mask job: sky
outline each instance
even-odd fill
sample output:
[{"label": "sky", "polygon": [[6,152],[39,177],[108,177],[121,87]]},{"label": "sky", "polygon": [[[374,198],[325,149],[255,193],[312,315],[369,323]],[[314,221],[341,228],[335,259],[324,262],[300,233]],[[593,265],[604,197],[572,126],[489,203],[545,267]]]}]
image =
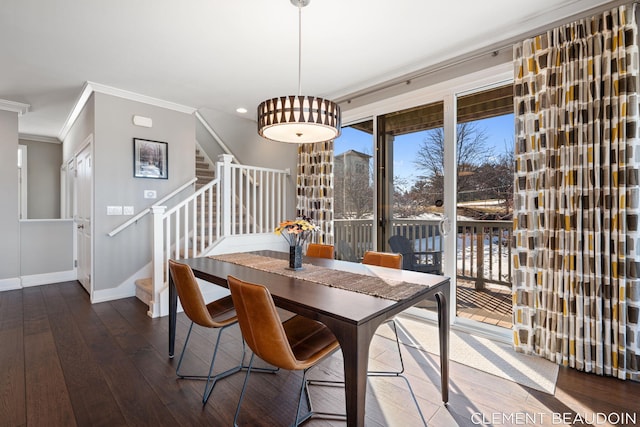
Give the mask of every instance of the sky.
[{"label": "sky", "polygon": [[[415,166],[415,154],[417,150],[429,131],[421,131],[396,137],[394,144],[394,176],[406,180],[410,184],[414,182],[421,173]],[[505,152],[506,145],[514,143],[514,116],[510,114],[477,121],[478,126],[485,131],[488,137],[486,143],[496,157]],[[369,154],[373,154],[373,140],[370,134],[347,127],[342,129],[342,135],[335,142],[334,146],[335,154],[339,154],[351,149]]]}]

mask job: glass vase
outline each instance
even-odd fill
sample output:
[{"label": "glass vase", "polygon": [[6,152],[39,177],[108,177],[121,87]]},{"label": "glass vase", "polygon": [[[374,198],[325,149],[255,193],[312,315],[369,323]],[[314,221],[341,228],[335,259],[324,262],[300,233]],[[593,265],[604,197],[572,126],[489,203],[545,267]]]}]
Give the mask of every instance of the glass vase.
[{"label": "glass vase", "polygon": [[289,257],[289,269],[296,270],[302,270],[302,246],[298,245],[293,245],[295,246],[290,246]]}]

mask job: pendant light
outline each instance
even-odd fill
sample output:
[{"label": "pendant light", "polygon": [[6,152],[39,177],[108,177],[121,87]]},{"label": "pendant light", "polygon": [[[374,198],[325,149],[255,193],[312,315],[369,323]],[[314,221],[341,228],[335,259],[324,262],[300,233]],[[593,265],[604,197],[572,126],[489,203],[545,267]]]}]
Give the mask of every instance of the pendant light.
[{"label": "pendant light", "polygon": [[301,75],[302,33],[301,14],[302,8],[309,4],[311,0],[289,0],[292,4],[298,8],[299,21],[298,78],[298,95],[283,96],[266,100],[259,105],[257,110],[258,126],[258,133],[265,138],[273,141],[289,143],[309,143],[330,141],[338,137],[341,131],[341,118],[340,107],[332,101],[318,97],[301,95]]}]

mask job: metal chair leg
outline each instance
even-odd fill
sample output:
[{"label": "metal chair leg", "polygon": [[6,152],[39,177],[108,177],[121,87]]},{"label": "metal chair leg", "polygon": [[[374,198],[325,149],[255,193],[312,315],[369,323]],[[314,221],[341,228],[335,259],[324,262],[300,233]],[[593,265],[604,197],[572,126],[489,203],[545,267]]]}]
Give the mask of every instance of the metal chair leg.
[{"label": "metal chair leg", "polygon": [[[319,416],[323,418],[340,419],[346,420],[346,415],[314,411],[309,394],[308,385],[320,384],[343,385],[345,383],[336,381],[310,380],[305,379],[308,369],[303,371],[303,376],[299,394],[296,412],[296,417],[292,427],[297,427],[309,419],[314,416]],[[245,395],[248,382],[251,372],[256,370],[253,365],[255,354],[252,354],[247,370],[240,397],[237,406],[233,424],[234,427],[238,427],[237,421],[239,416],[241,405]],[[308,413],[301,417],[300,416],[302,400],[303,395],[305,396],[309,409]]]},{"label": "metal chair leg", "polygon": [[239,415],[242,402],[245,394],[248,381],[251,372],[255,354],[252,353],[245,377],[243,384],[242,390],[239,399],[236,410],[233,423],[234,427],[238,427],[237,420]]},{"label": "metal chair leg", "polygon": [[[207,375],[190,375],[181,373],[180,369],[183,359],[190,337],[194,323],[192,321],[179,360],[176,370],[176,375],[183,379],[206,380],[202,402],[206,404],[210,396],[217,381],[248,367],[244,363],[246,348],[244,338],[242,341],[242,356],[239,364],[220,373],[213,375],[214,366],[222,334],[224,330],[234,325],[233,324],[220,328],[216,341],[210,367]],[[253,368],[255,372],[273,373],[277,372],[279,368]]]},{"label": "metal chair leg", "polygon": [[398,335],[397,330],[396,322],[392,318],[389,322],[392,326],[395,336],[401,367],[400,371],[368,371],[368,377],[375,377],[401,378],[405,381],[412,398],[417,409],[424,426],[426,427],[427,423],[421,410],[414,392],[412,387],[408,379],[403,374],[405,369]]},{"label": "metal chair leg", "polygon": [[372,375],[399,375],[403,374],[405,369],[398,335],[396,321],[393,319],[386,321],[392,327],[395,338],[396,345],[398,352],[401,368],[399,371],[368,371],[368,374]]},{"label": "metal chair leg", "polygon": [[185,344],[181,353],[177,368],[176,369],[176,375],[183,379],[189,379],[204,380],[206,381],[202,400],[203,404],[206,404],[217,381],[241,370],[243,367],[245,352],[244,340],[243,342],[242,357],[239,364],[227,370],[214,375],[213,372],[218,351],[221,337],[224,330],[233,325],[224,326],[219,330],[214,349],[213,355],[211,361],[209,370],[207,375],[193,375],[180,373],[180,370],[183,359],[190,337],[194,323],[192,322],[190,326],[189,331],[185,340]]},{"label": "metal chair leg", "polygon": [[[308,414],[296,424],[296,426],[301,424],[308,419],[312,417],[316,417],[321,419],[342,420],[346,420],[346,414],[342,414],[318,411],[314,410],[310,395],[309,386],[327,386],[340,387],[344,389],[344,381],[316,380],[306,380],[306,370],[303,375],[303,381],[302,385],[304,388],[304,392],[309,410]],[[299,400],[298,407],[298,413],[302,401]]]}]

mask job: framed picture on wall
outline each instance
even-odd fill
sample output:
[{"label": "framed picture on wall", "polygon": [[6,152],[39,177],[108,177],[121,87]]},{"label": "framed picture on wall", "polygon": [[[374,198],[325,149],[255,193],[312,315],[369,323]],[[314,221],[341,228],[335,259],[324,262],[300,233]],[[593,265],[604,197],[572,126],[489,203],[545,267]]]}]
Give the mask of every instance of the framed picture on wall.
[{"label": "framed picture on wall", "polygon": [[134,177],[143,178],[168,179],[168,143],[144,139],[134,138]]}]

